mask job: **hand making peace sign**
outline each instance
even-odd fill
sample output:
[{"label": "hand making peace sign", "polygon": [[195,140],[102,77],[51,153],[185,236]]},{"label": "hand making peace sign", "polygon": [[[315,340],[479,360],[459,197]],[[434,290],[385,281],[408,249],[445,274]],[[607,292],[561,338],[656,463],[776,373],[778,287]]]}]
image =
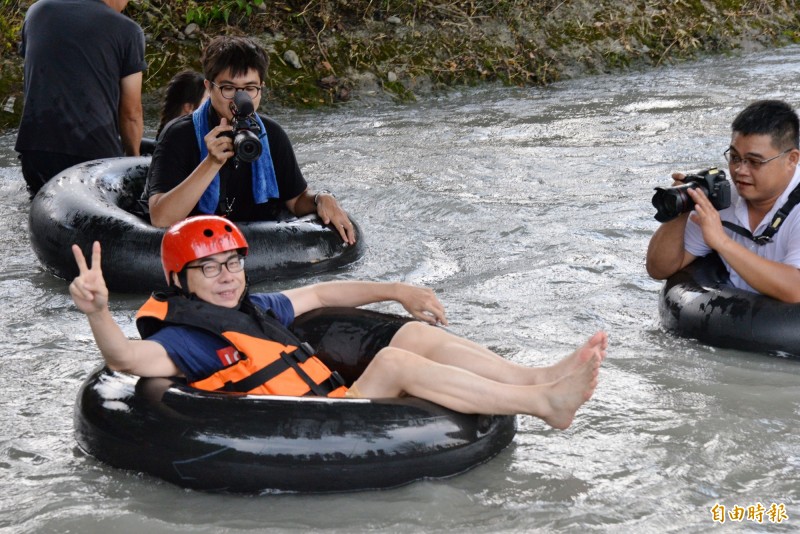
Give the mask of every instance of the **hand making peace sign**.
[{"label": "hand making peace sign", "polygon": [[80,248],[76,245],[72,245],[72,250],[79,269],[79,274],[69,286],[71,295],[78,309],[87,315],[105,310],[108,303],[108,292],[101,269],[101,251],[100,242],[94,241],[92,249],[91,267],[88,267],[84,256]]}]

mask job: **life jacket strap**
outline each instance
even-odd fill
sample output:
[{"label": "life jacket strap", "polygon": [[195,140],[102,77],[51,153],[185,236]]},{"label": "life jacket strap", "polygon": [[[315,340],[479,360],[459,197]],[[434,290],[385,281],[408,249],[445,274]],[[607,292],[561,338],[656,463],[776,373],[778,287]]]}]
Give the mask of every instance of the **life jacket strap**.
[{"label": "life jacket strap", "polygon": [[323,383],[318,384],[301,368],[299,364],[307,360],[313,353],[309,353],[308,349],[312,348],[307,343],[303,343],[300,347],[291,353],[281,352],[281,360],[285,362],[287,366],[291,367],[297,374],[308,386],[310,391],[305,396],[320,396],[325,397],[334,389],[329,389],[329,380],[326,379]]},{"label": "life jacket strap", "polygon": [[254,389],[277,377],[288,369],[289,365],[282,359],[273,362],[247,377],[237,382],[228,381],[217,391],[245,393]]},{"label": "life jacket strap", "polygon": [[281,351],[280,358],[249,376],[237,382],[229,381],[218,391],[246,393],[258,387],[275,378],[289,369],[293,369],[308,386],[310,391],[307,395],[326,396],[346,383],[338,373],[333,371],[326,380],[318,385],[299,365],[305,362],[314,354],[313,348],[307,343],[302,343],[298,348],[289,353]]}]

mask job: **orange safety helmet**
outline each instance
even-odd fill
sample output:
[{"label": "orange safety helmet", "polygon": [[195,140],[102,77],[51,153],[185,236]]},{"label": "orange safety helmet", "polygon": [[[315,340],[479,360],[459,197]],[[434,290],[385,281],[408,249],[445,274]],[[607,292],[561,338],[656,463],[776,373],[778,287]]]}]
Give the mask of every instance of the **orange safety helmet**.
[{"label": "orange safety helmet", "polygon": [[174,224],[167,229],[162,239],[161,248],[162,265],[168,286],[172,284],[171,275],[182,271],[187,264],[194,260],[222,252],[233,250],[239,250],[242,255],[247,255],[248,247],[247,242],[242,232],[229,220],[215,215],[201,215],[188,218]]}]

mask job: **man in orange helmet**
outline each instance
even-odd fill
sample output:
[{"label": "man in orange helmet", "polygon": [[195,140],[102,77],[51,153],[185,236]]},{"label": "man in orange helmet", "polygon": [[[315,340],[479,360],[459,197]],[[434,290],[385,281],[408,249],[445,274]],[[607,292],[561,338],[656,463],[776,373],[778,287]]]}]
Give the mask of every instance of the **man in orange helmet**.
[{"label": "man in orange helmet", "polygon": [[[381,398],[413,395],[464,413],[505,414],[529,414],[540,418],[554,428],[568,428],[578,408],[592,396],[607,345],[607,335],[600,331],[570,355],[551,367],[533,368],[512,363],[484,347],[434,326],[447,323],[443,307],[431,290],[406,284],[354,281],[326,282],[268,294],[249,294],[243,265],[249,248],[243,235],[232,222],[217,216],[198,216],[181,221],[168,229],[162,241],[162,265],[172,292],[151,297],[137,313],[137,324],[144,340],[128,340],[108,311],[108,292],[102,276],[100,243],[94,243],[90,268],[78,246],[72,246],[80,273],[69,287],[75,304],[86,314],[108,368],[141,376],[160,377],[184,376],[192,386],[213,391],[236,391],[254,394],[307,395],[359,398]],[[314,355],[312,350],[288,329],[296,316],[321,307],[354,307],[387,300],[398,301],[416,320],[397,326],[387,346],[379,351],[361,376],[349,388]]]}]

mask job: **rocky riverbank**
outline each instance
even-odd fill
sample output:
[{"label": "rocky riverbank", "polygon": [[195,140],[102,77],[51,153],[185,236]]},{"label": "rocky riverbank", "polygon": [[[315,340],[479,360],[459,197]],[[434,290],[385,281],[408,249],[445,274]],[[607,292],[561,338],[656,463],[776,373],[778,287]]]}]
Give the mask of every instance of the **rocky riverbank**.
[{"label": "rocky riverbank", "polygon": [[[264,106],[312,107],[333,105],[351,100],[380,99],[406,101],[449,87],[495,81],[513,85],[541,85],[565,78],[629,69],[649,68],[706,55],[745,51],[800,42],[800,0],[723,0],[511,0],[477,1],[437,0],[428,1],[320,0],[283,1],[241,0],[209,2],[130,1],[126,13],[140,23],[146,32],[148,69],[145,75],[145,104],[148,117],[154,116],[165,81],[182,68],[198,68],[199,50],[210,37],[222,33],[247,34],[259,40],[271,52],[271,66]],[[0,15],[0,127],[14,127],[20,118],[22,80],[21,59],[14,53],[27,3],[4,1]]]}]

